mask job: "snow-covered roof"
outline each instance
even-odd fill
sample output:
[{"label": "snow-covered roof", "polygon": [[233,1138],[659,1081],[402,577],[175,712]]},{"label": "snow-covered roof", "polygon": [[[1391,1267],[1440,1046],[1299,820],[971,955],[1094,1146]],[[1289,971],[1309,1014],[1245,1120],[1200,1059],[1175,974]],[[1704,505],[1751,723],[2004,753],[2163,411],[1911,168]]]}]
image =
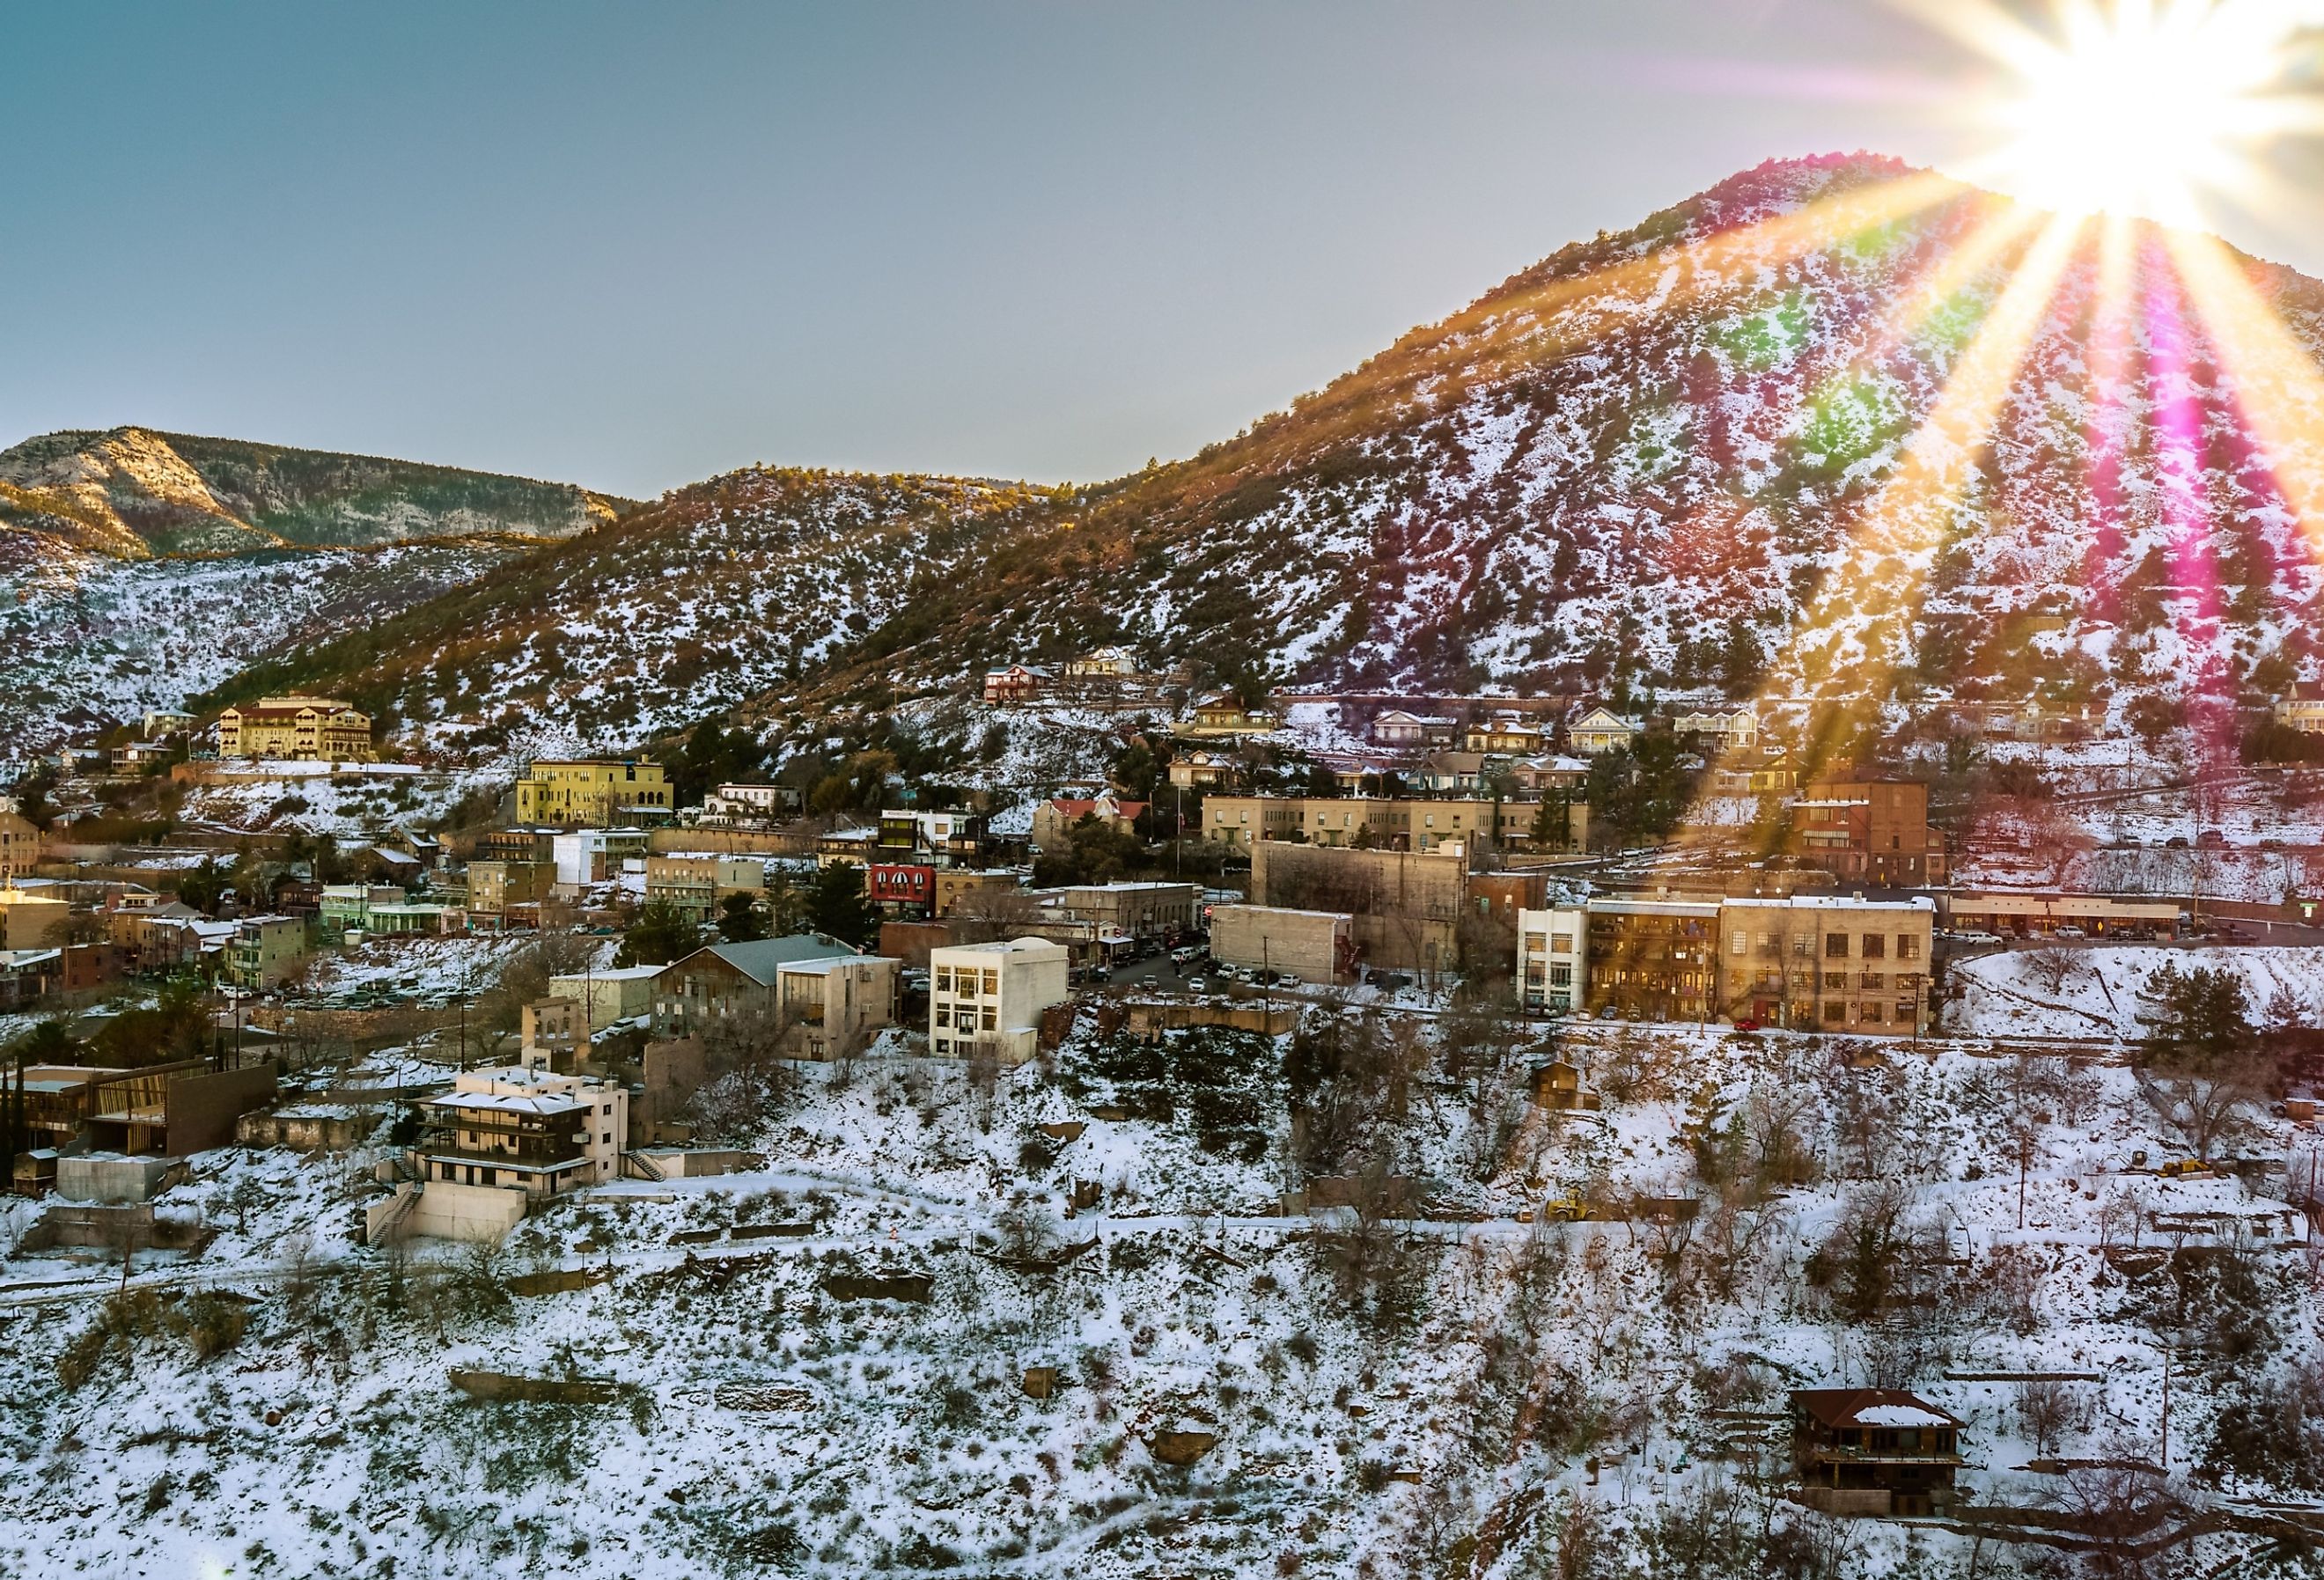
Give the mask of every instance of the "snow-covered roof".
[{"label": "snow-covered roof", "polygon": [[1964,1424],[1958,1418],[1904,1391],[1883,1389],[1830,1389],[1797,1391],[1791,1395],[1793,1404],[1823,1425],[1831,1428],[1959,1428]]}]

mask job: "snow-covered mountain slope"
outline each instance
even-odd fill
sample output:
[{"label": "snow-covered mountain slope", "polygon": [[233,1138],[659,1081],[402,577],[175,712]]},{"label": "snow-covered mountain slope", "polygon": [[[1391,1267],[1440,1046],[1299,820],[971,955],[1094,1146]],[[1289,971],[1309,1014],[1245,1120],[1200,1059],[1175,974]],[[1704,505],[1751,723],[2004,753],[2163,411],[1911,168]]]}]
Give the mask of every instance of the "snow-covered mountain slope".
[{"label": "snow-covered mountain slope", "polygon": [[123,559],[158,554],[222,554],[283,546],[351,547],[487,534],[564,538],[613,517],[630,503],[570,485],[395,460],[123,428],[102,432],[64,431],[32,438],[0,453],[0,537],[13,539],[7,558],[21,560],[47,544],[77,546]]},{"label": "snow-covered mountain slope", "polygon": [[1049,520],[1056,504],[1046,492],[979,481],[750,468],[674,492],[654,504],[569,541],[540,549],[497,573],[399,615],[241,673],[232,695],[312,684],[353,696],[428,749],[475,759],[628,744],[730,709],[765,691],[787,688],[874,630],[921,622],[932,586],[976,579],[1021,523]]}]

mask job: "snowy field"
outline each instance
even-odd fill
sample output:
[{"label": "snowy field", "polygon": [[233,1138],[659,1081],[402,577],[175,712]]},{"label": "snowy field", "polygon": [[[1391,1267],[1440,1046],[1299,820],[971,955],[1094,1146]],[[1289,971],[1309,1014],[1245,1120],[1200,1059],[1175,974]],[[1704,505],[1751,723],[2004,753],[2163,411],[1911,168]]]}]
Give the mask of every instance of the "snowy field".
[{"label": "snowy field", "polygon": [[1960,961],[1950,967],[1956,994],[1943,1010],[1943,1024],[1949,1030],[1966,1035],[2140,1039],[2150,1030],[2142,1019],[2155,1010],[2145,991],[2151,976],[2167,963],[2184,972],[2200,966],[2229,971],[2242,982],[2252,1020],[2266,1026],[2324,1025],[2324,947],[2240,947],[2195,950],[2161,947],[2060,946],[2045,950],[2016,950]]}]

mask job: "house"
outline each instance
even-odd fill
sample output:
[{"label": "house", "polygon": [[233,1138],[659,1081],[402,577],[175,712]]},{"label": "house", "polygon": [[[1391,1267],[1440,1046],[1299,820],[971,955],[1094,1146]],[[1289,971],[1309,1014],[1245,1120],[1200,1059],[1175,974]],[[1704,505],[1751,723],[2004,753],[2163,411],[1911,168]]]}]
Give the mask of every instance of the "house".
[{"label": "house", "polygon": [[618,1178],[620,1153],[626,1141],[628,1092],[621,1084],[514,1066],[459,1073],[451,1091],[418,1104],[423,1134],[412,1155],[426,1181],[517,1191],[537,1198]]},{"label": "house", "polygon": [[40,949],[59,947],[64,944],[71,906],[63,899],[18,888],[12,878],[0,879],[0,950]]},{"label": "house", "polygon": [[1091,798],[1054,797],[1035,807],[1030,837],[1035,847],[1046,850],[1058,849],[1069,842],[1069,832],[1086,817],[1124,834],[1135,835],[1135,820],[1148,809],[1148,801],[1121,799],[1110,790]]},{"label": "house", "polygon": [[1924,782],[1844,771],[1812,782],[1790,803],[1793,814],[1789,849],[1800,860],[1845,881],[1883,887],[1935,886],[1944,883],[1947,865],[1942,836],[1928,824],[1928,787]]},{"label": "house", "polygon": [[112,772],[117,776],[132,776],[167,763],[173,749],[163,743],[140,740],[127,743],[114,748],[109,755]]},{"label": "house", "polygon": [[924,811],[906,808],[883,810],[880,816],[877,844],[884,859],[908,861],[932,859],[945,863],[974,862],[982,857],[986,843],[987,820],[980,814],[958,811]]},{"label": "house", "polygon": [[1357,960],[1352,918],[1349,913],[1251,905],[1214,906],[1210,918],[1210,954],[1214,960],[1230,966],[1268,970],[1308,983],[1326,984],[1351,980]]},{"label": "house", "polygon": [[217,730],[219,757],[328,762],[374,762],[372,718],[344,700],[292,696],[265,697],[248,706],[226,708],[218,717]]},{"label": "house", "polygon": [[0,885],[13,886],[14,879],[32,876],[40,856],[42,840],[42,832],[32,823],[11,808],[0,810]]},{"label": "house", "polygon": [[778,1048],[797,1057],[825,1058],[849,1051],[895,1018],[899,963],[890,957],[871,956],[824,935],[808,933],[781,938],[713,945],[664,968],[654,987],[653,1026],[659,1036],[680,1037],[724,1024],[752,1023],[772,1033]]},{"label": "house", "polygon": [[996,706],[1020,705],[1038,701],[1048,693],[1053,682],[1052,671],[1046,666],[1013,663],[1004,668],[986,671],[983,678],[982,695],[985,704]]},{"label": "house", "polygon": [[649,1016],[653,1012],[657,984],[666,966],[644,965],[626,967],[616,966],[549,977],[548,991],[550,997],[586,1005],[590,1033],[603,1032],[617,1022]]},{"label": "house", "polygon": [[843,827],[829,830],[817,836],[816,847],[817,868],[825,868],[839,864],[867,865],[879,852],[879,830],[868,827]]},{"label": "house", "polygon": [[1794,1390],[1790,1395],[1794,1467],[1802,1483],[1801,1501],[1829,1515],[1923,1516],[1944,1511],[1953,1501],[1956,1474],[1963,1461],[1959,1448],[1962,1420],[1906,1391],[1883,1389]]},{"label": "house", "polygon": [[1523,760],[1508,765],[1506,770],[1520,795],[1538,798],[1547,792],[1578,792],[1586,786],[1590,770],[1586,760],[1561,754],[1546,754]]},{"label": "house", "polygon": [[1568,736],[1572,749],[1587,757],[1619,748],[1629,748],[1642,730],[1639,721],[1616,714],[1601,705],[1588,710],[1570,726]]},{"label": "house", "polygon": [[195,715],[182,711],[161,709],[145,709],[142,716],[141,733],[147,740],[157,741],[190,732],[197,721]]},{"label": "house", "polygon": [[231,1143],[240,1114],[272,1104],[277,1091],[272,1060],[221,1071],[210,1071],[206,1061],[198,1060],[129,1070],[103,1072],[81,1090],[81,1139],[95,1150],[134,1155],[183,1156]]},{"label": "house", "polygon": [[0,1011],[23,1011],[62,988],[65,951],[60,947],[0,950]]},{"label": "house", "polygon": [[1489,767],[1484,755],[1476,752],[1437,752],[1424,759],[1410,777],[1414,787],[1426,795],[1435,797],[1473,795],[1484,789],[1489,776]]},{"label": "house", "polygon": [[642,759],[612,760],[537,760],[526,764],[515,780],[515,821],[566,828],[604,828],[621,823],[635,825],[669,821],[673,814],[672,792],[661,764]]},{"label": "house", "polygon": [[1229,755],[1204,750],[1195,750],[1174,757],[1167,766],[1168,783],[1180,788],[1206,789],[1229,782],[1236,772],[1236,764]]},{"label": "house", "polygon": [[1533,1064],[1530,1072],[1532,1103],[1543,1109],[1558,1112],[1597,1111],[1602,1107],[1601,1095],[1583,1089],[1582,1070],[1567,1061],[1552,1058]]},{"label": "house", "polygon": [[1462,732],[1462,751],[1485,755],[1538,755],[1547,744],[1539,725],[1519,715],[1502,713],[1471,722]]},{"label": "house", "polygon": [[722,784],[706,794],[698,821],[709,826],[770,823],[798,813],[802,800],[798,788],[783,785],[741,783]]},{"label": "house", "polygon": [[1099,649],[1066,661],[1062,667],[1063,677],[1068,680],[1089,681],[1111,681],[1133,678],[1139,673],[1135,657],[1125,648],[1111,646]]},{"label": "house", "polygon": [[1369,739],[1376,745],[1403,750],[1450,744],[1461,732],[1458,721],[1449,716],[1422,715],[1401,709],[1390,709],[1375,716],[1369,727]]},{"label": "house", "polygon": [[727,898],[737,893],[758,895],[765,889],[765,862],[761,856],[737,857],[706,854],[649,853],[645,857],[645,896],[647,902],[666,904],[691,921],[707,923],[717,915]]},{"label": "house", "polygon": [[2324,734],[2324,684],[2311,682],[2296,685],[2287,696],[2276,701],[2273,710],[2275,721],[2282,726],[2303,733]]},{"label": "house", "polygon": [[337,935],[357,930],[370,930],[373,908],[405,903],[409,892],[395,885],[351,883],[322,885],[318,901],[318,917],[326,934]]},{"label": "house", "polygon": [[308,926],[302,918],[275,915],[236,918],[235,931],[226,948],[226,975],[235,984],[250,992],[270,991],[303,967],[309,947]]},{"label": "house", "polygon": [[1521,910],[1517,921],[1517,952],[1516,979],[1521,1004],[1527,1011],[1559,1012],[1572,1011],[1582,1003],[1587,987],[1588,911],[1579,904]]},{"label": "house", "polygon": [[968,1058],[980,1048],[989,1048],[1001,1064],[1018,1065],[1030,1059],[1038,1049],[1043,1012],[1069,1000],[1070,951],[1064,945],[1038,938],[1020,938],[994,943],[945,947],[931,950],[931,1050],[938,1057]]},{"label": "house", "polygon": [[1784,752],[1763,746],[1757,753],[1742,753],[1720,762],[1712,773],[1711,794],[1722,797],[1752,797],[1791,794],[1796,787],[1797,773]]},{"label": "house", "polygon": [[1269,733],[1278,726],[1276,716],[1266,709],[1250,707],[1233,695],[1221,692],[1196,703],[1192,718],[1175,725],[1177,734],[1195,737],[1231,737],[1243,735]]},{"label": "house", "polygon": [[1721,753],[1752,750],[1758,743],[1758,725],[1755,710],[1748,705],[1727,710],[1692,711],[1677,715],[1673,721],[1674,733],[1683,736],[1691,734],[1701,736],[1706,745]]}]

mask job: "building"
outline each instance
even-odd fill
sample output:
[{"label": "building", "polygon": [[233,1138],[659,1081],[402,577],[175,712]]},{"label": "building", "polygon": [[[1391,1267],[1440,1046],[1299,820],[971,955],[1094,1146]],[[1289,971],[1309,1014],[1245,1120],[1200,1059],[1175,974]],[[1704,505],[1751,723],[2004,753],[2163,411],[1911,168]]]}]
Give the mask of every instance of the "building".
[{"label": "building", "polygon": [[372,718],[344,700],[290,696],[264,698],[245,707],[229,707],[220,714],[216,726],[220,757],[331,762],[374,762]]},{"label": "building", "polygon": [[890,915],[926,917],[933,911],[938,868],[920,864],[872,862],[865,866],[864,890],[866,901]]},{"label": "building", "polygon": [[426,1180],[521,1191],[530,1197],[547,1197],[617,1178],[628,1125],[628,1091],[618,1084],[517,1066],[459,1073],[451,1091],[419,1104],[423,1136],[413,1155]]},{"label": "building", "polygon": [[1210,955],[1222,966],[1268,970],[1308,983],[1329,984],[1351,980],[1357,964],[1352,917],[1344,913],[1248,905],[1214,906],[1211,914]]},{"label": "building", "polygon": [[529,1070],[546,1070],[560,1074],[573,1074],[587,1049],[591,1031],[580,999],[552,996],[521,1006],[519,1064]]},{"label": "building", "polygon": [[586,1005],[589,1032],[596,1034],[621,1021],[650,1016],[654,1009],[657,984],[666,966],[646,965],[625,967],[616,966],[576,974],[552,975],[548,989],[550,997]]},{"label": "building", "polygon": [[720,785],[706,794],[698,820],[706,825],[767,824],[798,814],[801,807],[800,792],[795,787],[772,784],[728,783]]},{"label": "building", "polygon": [[778,1049],[797,1058],[825,1058],[853,1051],[873,1033],[894,1021],[899,981],[899,961],[862,952],[823,935],[802,934],[782,938],[714,945],[664,968],[654,988],[654,1029],[661,1036],[683,1036],[724,1024],[756,1024],[775,1036]]},{"label": "building", "polygon": [[317,901],[318,921],[327,933],[335,935],[352,930],[369,930],[373,908],[406,903],[408,892],[398,886],[354,883],[323,885]]},{"label": "building", "polygon": [[1521,1006],[1528,1011],[1563,1013],[1583,1003],[1587,986],[1588,911],[1582,905],[1559,905],[1520,910],[1517,920],[1517,956],[1516,979]]},{"label": "building", "polygon": [[626,861],[633,857],[641,860],[648,853],[649,836],[638,828],[592,828],[554,834],[550,842],[556,884],[571,892],[619,879]]},{"label": "building", "polygon": [[1462,733],[1462,750],[1482,755],[1512,756],[1539,755],[1548,744],[1539,725],[1522,715],[1497,714],[1470,723]]},{"label": "building", "polygon": [[141,733],[146,739],[156,741],[189,733],[197,722],[196,716],[187,712],[165,709],[145,709],[141,717]]},{"label": "building", "polygon": [[1754,750],[1760,736],[1756,711],[1748,706],[1738,706],[1730,709],[1697,710],[1678,714],[1672,721],[1673,733],[1683,737],[1689,735],[1699,736],[1706,747],[1718,753]]},{"label": "building", "polygon": [[1224,753],[1198,749],[1172,757],[1168,765],[1167,778],[1169,784],[1181,789],[1207,789],[1231,782],[1237,770],[1235,760]]},{"label": "building", "polygon": [[981,1047],[990,1048],[1001,1064],[1013,1065],[1028,1061],[1038,1050],[1043,1011],[1069,1001],[1070,950],[1059,944],[1029,937],[999,942],[931,949],[931,1050],[938,1057],[967,1058]]},{"label": "building", "polygon": [[1927,1029],[1933,1009],[1929,990],[1935,902],[1925,896],[1901,901],[1797,895],[1787,898],[1729,898],[1720,908],[1722,1013],[1728,1019],[1798,1029],[1885,1035],[1914,1035]]},{"label": "building", "polygon": [[1945,882],[1947,867],[1942,838],[1928,823],[1928,786],[1921,781],[1841,772],[1812,781],[1793,801],[1789,851],[1802,861],[1846,882],[1877,887],[1939,886]]},{"label": "building", "polygon": [[1953,1501],[1957,1472],[1962,1464],[1959,1437],[1964,1423],[1946,1411],[1903,1391],[1874,1389],[1796,1390],[1790,1394],[1794,1466],[1802,1483],[1801,1501],[1827,1514],[1921,1517],[1945,1511]]},{"label": "building", "polygon": [[1581,1003],[1599,1017],[1637,1021],[1707,1022],[1716,1012],[1720,902],[1715,900],[1593,899],[1587,903],[1587,970]]},{"label": "building", "polygon": [[671,793],[661,764],[640,759],[614,760],[544,760],[529,762],[515,781],[515,822],[569,828],[608,827],[619,823],[640,824],[669,821],[673,814]]},{"label": "building", "polygon": [[1277,727],[1277,720],[1270,711],[1249,707],[1231,694],[1220,693],[1196,703],[1191,718],[1175,725],[1176,734],[1195,737],[1233,737],[1244,735],[1269,733]]},{"label": "building", "polygon": [[1068,680],[1105,682],[1134,679],[1140,673],[1135,656],[1126,648],[1114,646],[1101,648],[1066,661],[1062,667],[1063,677]]},{"label": "building", "polygon": [[1616,714],[1607,707],[1600,706],[1591,708],[1573,723],[1569,730],[1569,744],[1573,751],[1585,755],[1595,755],[1618,748],[1629,748],[1643,729],[1637,720]]},{"label": "building", "polygon": [[1120,798],[1109,790],[1093,798],[1052,797],[1035,807],[1030,837],[1035,846],[1045,850],[1059,848],[1069,842],[1070,831],[1087,818],[1134,837],[1136,819],[1148,809],[1148,802]]},{"label": "building", "polygon": [[965,812],[890,809],[881,813],[877,841],[881,859],[895,861],[932,861],[943,864],[973,863],[982,858],[986,844],[986,820],[982,815]]},{"label": "building", "polygon": [[1093,924],[1101,932],[1132,939],[1167,938],[1196,931],[1201,899],[1201,884],[1162,882],[1124,882],[1107,884],[1067,887],[1049,900],[1047,908],[1071,919]]},{"label": "building", "polygon": [[992,897],[1020,892],[1023,887],[1019,873],[1009,870],[939,869],[935,872],[933,884],[934,917],[947,918],[960,911],[964,903],[972,912],[989,905]]},{"label": "building", "polygon": [[172,748],[162,743],[141,740],[125,743],[112,749],[110,762],[113,773],[118,777],[130,777],[167,763],[171,759]]},{"label": "building", "polygon": [[34,825],[12,808],[0,809],[0,885],[12,886],[16,878],[32,876],[41,854],[42,836]]},{"label": "building", "polygon": [[2053,935],[2062,929],[2078,929],[2090,937],[2173,939],[2186,918],[2178,903],[2169,901],[2130,901],[2088,895],[1973,892],[1948,895],[1941,900],[1945,925],[1952,929],[2024,937]]},{"label": "building", "polygon": [[[1243,847],[1273,839],[1325,845],[1431,853],[1451,845],[1467,845],[1481,838],[1508,849],[1569,851],[1587,842],[1587,802],[1562,798],[1552,800],[1545,820],[1543,801],[1463,797],[1415,799],[1353,797],[1317,798],[1213,795],[1205,799],[1202,834],[1207,840]],[[1554,836],[1546,842],[1536,840],[1545,819]]]},{"label": "building", "polygon": [[2304,733],[2324,734],[2324,684],[2303,683],[2294,687],[2286,697],[2275,702],[2273,711],[2275,721],[2281,725]]},{"label": "building", "polygon": [[17,888],[12,879],[0,880],[0,950],[43,949],[60,947],[66,940],[71,907],[66,900]]},{"label": "building", "polygon": [[982,696],[985,704],[997,706],[1019,705],[1038,701],[1050,690],[1053,681],[1052,671],[1046,666],[1013,663],[1004,668],[987,671],[983,677]]},{"label": "building", "polygon": [[1466,909],[1466,851],[1452,845],[1433,853],[1323,846],[1270,839],[1252,845],[1251,901],[1261,906],[1348,914],[1360,966],[1433,974],[1452,968],[1457,957],[1458,928]]},{"label": "building", "polygon": [[1369,729],[1369,738],[1374,744],[1401,750],[1414,750],[1449,744],[1461,734],[1458,721],[1450,716],[1416,714],[1403,709],[1388,709],[1374,716]]},{"label": "building", "polygon": [[819,868],[841,864],[867,865],[879,853],[879,830],[870,827],[843,827],[831,829],[818,836],[816,843],[816,863]]},{"label": "building", "polygon": [[252,992],[270,991],[302,968],[309,949],[309,928],[302,918],[270,915],[236,918],[235,934],[226,949],[227,977],[237,986]]},{"label": "building", "polygon": [[727,897],[738,893],[757,896],[765,890],[765,862],[761,856],[737,857],[706,854],[648,854],[645,857],[645,901],[665,904],[698,924],[715,919]]},{"label": "building", "polygon": [[229,1144],[235,1138],[236,1122],[244,1113],[272,1104],[277,1091],[272,1060],[223,1071],[210,1071],[206,1061],[196,1060],[131,1070],[105,1072],[80,1090],[80,1140],[94,1150],[128,1154],[180,1157]]},{"label": "building", "polygon": [[488,859],[470,861],[466,870],[468,910],[480,915],[503,915],[512,908],[536,906],[549,894],[554,883],[555,866],[553,861],[517,861]]}]

